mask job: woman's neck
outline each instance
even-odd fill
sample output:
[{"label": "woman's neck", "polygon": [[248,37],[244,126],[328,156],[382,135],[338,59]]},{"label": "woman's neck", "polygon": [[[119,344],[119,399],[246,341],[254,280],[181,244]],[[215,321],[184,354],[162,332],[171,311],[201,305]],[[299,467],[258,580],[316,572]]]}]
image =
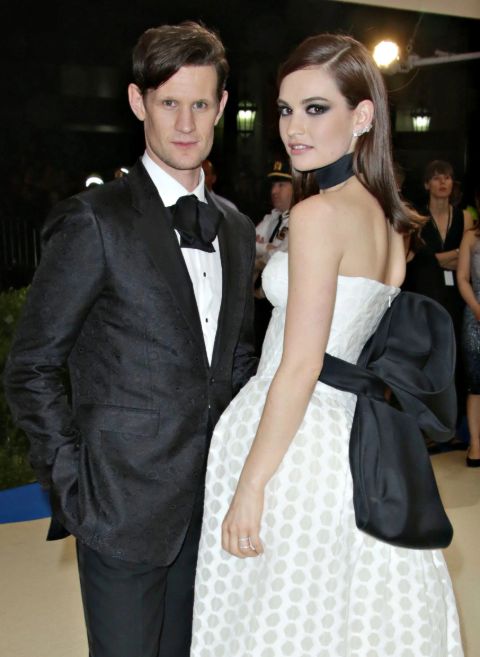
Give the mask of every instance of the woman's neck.
[{"label": "woman's neck", "polygon": [[450,204],[448,198],[440,198],[430,197],[428,206],[430,211],[432,215],[436,216],[437,215],[448,215],[450,210]]},{"label": "woman's neck", "polygon": [[335,161],[323,167],[314,170],[315,178],[320,192],[331,191],[340,189],[354,176],[353,163],[353,153],[348,153]]}]

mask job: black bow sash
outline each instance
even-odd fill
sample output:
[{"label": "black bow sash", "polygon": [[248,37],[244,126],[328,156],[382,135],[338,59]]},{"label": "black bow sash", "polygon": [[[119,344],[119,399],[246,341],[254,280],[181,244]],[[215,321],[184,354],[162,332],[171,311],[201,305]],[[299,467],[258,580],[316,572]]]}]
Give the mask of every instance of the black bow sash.
[{"label": "black bow sash", "polygon": [[205,203],[199,201],[195,195],[187,195],[179,198],[174,206],[168,208],[171,212],[173,228],[179,232],[181,240],[180,245],[181,248],[190,248],[202,250],[208,252],[214,252],[215,250],[212,243],[217,235],[220,222],[223,216],[219,210]]},{"label": "black bow sash", "polygon": [[385,542],[402,547],[417,548],[444,548],[450,543],[453,531],[440,499],[423,434],[438,442],[449,440],[455,432],[456,400],[454,381],[455,359],[455,342],[452,322],[447,312],[433,300],[413,293],[401,293],[383,317],[376,332],[366,344],[356,365],[326,354],[319,380],[328,385],[358,395],[349,448],[350,464],[354,488],[354,509],[358,528]]}]

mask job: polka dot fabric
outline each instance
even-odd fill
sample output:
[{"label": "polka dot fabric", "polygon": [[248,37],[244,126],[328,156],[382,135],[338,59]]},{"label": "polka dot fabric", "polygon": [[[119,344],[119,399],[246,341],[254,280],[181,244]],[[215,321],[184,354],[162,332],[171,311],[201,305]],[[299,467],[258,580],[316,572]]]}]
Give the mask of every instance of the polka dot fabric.
[{"label": "polka dot fabric", "polygon": [[[264,272],[264,288],[275,307],[265,341],[258,373],[243,389],[223,415],[214,433],[208,464],[203,531],[200,546],[195,594],[194,627],[191,657],[463,657],[455,603],[445,561],[439,551],[417,551],[392,547],[365,535],[356,528],[352,503],[352,484],[348,461],[348,444],[356,397],[318,383],[303,421],[281,465],[267,487],[261,533],[266,553],[257,559],[238,560],[221,550],[221,525],[256,430],[271,380],[281,357],[287,288],[287,254],[277,253]],[[336,304],[327,351],[354,363],[397,290],[368,279],[339,277]]]}]

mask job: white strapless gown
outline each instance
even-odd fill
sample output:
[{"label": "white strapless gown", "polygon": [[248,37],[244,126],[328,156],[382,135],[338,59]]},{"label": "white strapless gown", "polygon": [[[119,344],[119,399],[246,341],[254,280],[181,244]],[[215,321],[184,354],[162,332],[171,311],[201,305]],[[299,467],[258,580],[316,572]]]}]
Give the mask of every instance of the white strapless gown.
[{"label": "white strapless gown", "polygon": [[[203,530],[200,545],[195,593],[194,626],[191,657],[463,657],[457,613],[450,578],[441,552],[395,548],[370,537],[356,529],[352,500],[352,483],[347,453],[356,397],[318,382],[301,425],[279,469],[266,487],[265,504],[261,533],[266,553],[258,558],[239,560],[221,550],[221,527],[258,424],[270,383],[281,358],[288,286],[286,253],[278,253],[271,259],[263,275],[263,287],[274,308],[264,344],[258,372],[239,393],[222,416],[214,432],[208,463]],[[327,352],[350,362],[356,362],[363,346],[373,332],[398,289],[369,279],[340,277]]]}]

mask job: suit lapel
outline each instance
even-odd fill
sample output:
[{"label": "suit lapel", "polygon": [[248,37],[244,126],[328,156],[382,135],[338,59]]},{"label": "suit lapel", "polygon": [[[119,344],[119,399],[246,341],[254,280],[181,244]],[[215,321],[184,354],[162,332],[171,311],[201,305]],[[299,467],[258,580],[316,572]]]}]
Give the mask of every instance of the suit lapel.
[{"label": "suit lapel", "polygon": [[[217,365],[230,340],[237,335],[236,327],[240,326],[242,309],[244,308],[245,282],[246,271],[241,246],[238,241],[238,231],[235,225],[236,221],[235,217],[231,215],[227,209],[219,208],[225,218],[220,223],[218,235],[222,269],[222,298],[211,364],[212,370]],[[210,198],[207,193],[207,202],[212,203]]]},{"label": "suit lapel", "polygon": [[127,176],[132,192],[132,204],[137,212],[136,227],[147,247],[149,255],[156,269],[169,286],[172,294],[172,299],[178,306],[201,350],[207,363],[204,340],[198,310],[191,280],[174,231],[171,227],[169,216],[154,184],[141,163],[139,161]]}]

